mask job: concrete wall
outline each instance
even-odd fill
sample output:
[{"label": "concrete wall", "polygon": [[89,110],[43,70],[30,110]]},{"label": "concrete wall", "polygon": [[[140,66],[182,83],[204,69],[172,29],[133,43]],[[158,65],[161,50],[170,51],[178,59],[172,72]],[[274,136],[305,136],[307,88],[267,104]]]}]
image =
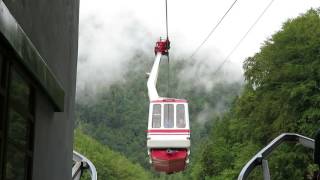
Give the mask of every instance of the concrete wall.
[{"label": "concrete wall", "polygon": [[59,113],[55,113],[52,105],[42,91],[37,90],[36,103],[35,143],[34,149],[33,180],[64,180],[71,179],[72,156],[73,144],[74,108],[76,74],[78,38],[79,0],[3,0],[3,1],[26,33],[58,79],[65,91],[65,107],[64,112]]}]

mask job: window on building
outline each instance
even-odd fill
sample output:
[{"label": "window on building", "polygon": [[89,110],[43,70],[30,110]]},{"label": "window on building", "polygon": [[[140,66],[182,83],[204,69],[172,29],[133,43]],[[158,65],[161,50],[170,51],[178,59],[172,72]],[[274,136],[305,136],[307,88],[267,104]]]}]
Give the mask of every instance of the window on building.
[{"label": "window on building", "polygon": [[153,106],[152,121],[152,128],[160,128],[161,126],[161,105],[159,104],[154,104]]},{"label": "window on building", "polygon": [[2,71],[3,63],[3,62],[1,54],[0,55],[0,86],[2,83],[1,82],[2,78],[2,74],[3,70]]},{"label": "window on building", "polygon": [[6,82],[7,69],[9,68],[6,68],[7,63],[4,61],[4,57],[3,57],[0,52],[0,91],[1,91],[0,93],[3,97],[5,94],[5,87],[7,80]]},{"label": "window on building", "polygon": [[185,106],[182,104],[178,104],[176,107],[176,120],[177,128],[184,128],[186,127],[185,114]]},{"label": "window on building", "polygon": [[6,155],[5,174],[6,180],[25,180],[28,175],[28,170],[31,165],[32,153],[32,140],[33,136],[31,130],[32,123],[33,119],[32,104],[32,99],[31,88],[21,76],[12,68],[10,76],[9,89],[9,105],[8,110],[7,133],[7,150]]},{"label": "window on building", "polygon": [[34,127],[34,90],[29,80],[23,70],[21,70],[19,65],[14,62],[11,58],[1,51],[1,46],[0,49],[0,179],[9,180],[31,180],[33,149]]},{"label": "window on building", "polygon": [[164,128],[173,128],[174,126],[174,105],[172,104],[165,104],[164,107]]},{"label": "window on building", "polygon": [[3,85],[5,83],[1,82],[3,81],[3,75],[4,71],[3,69],[4,65],[2,55],[0,54],[0,175],[0,179],[2,179],[2,168],[3,163],[2,164],[1,162],[3,162],[3,155],[4,151],[3,152],[4,142],[4,123],[4,103],[5,93]]}]

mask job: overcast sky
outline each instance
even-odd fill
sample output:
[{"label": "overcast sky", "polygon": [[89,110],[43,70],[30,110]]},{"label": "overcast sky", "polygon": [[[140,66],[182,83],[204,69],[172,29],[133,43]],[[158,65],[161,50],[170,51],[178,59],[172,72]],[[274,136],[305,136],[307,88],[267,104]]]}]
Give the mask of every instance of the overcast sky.
[{"label": "overcast sky", "polygon": [[[153,52],[153,45],[158,37],[165,35],[165,0],[81,0],[80,7],[80,24],[79,47],[78,82],[81,89],[85,82],[88,81],[92,82],[94,76],[95,83],[104,82],[111,82],[121,77],[123,65],[129,57],[133,55],[135,50],[140,50],[152,54]],[[171,54],[174,56],[188,57],[203,40],[230,6],[234,0],[168,0],[169,22],[169,34],[172,44]],[[237,43],[271,0],[239,0],[213,35],[198,53],[197,56],[210,52],[213,57],[214,63],[210,64],[209,68],[214,69],[227,55]],[[274,33],[280,29],[283,22],[290,18],[295,17],[311,8],[320,8],[320,0],[275,0],[270,8],[237,50],[230,58],[230,62],[225,66],[234,66],[240,71],[242,62],[246,57],[251,56],[258,51],[262,43]]]}]

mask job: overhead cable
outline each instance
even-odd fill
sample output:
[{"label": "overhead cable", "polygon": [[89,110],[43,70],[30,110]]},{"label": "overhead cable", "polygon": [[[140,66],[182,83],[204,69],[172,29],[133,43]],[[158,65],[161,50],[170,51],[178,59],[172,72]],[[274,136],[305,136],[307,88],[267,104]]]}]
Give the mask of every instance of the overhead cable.
[{"label": "overhead cable", "polygon": [[207,41],[210,37],[216,30],[222,22],[224,19],[234,6],[238,0],[235,0],[231,5],[228,10],[227,10],[223,16],[214,27],[202,42],[195,50],[191,55],[189,58],[190,59],[194,57],[194,56],[201,48]]},{"label": "overhead cable", "polygon": [[165,0],[165,4],[166,14],[166,30],[167,40],[169,38],[168,33],[168,11],[167,0]]},{"label": "overhead cable", "polygon": [[274,1],[275,0],[271,0],[270,2],[259,16],[256,20],[251,26],[248,30],[240,40],[234,47],[227,56],[218,67],[214,72],[213,74],[215,74],[219,71],[221,70],[221,69],[231,56],[241,44],[251,31],[263,16],[270,7]]}]

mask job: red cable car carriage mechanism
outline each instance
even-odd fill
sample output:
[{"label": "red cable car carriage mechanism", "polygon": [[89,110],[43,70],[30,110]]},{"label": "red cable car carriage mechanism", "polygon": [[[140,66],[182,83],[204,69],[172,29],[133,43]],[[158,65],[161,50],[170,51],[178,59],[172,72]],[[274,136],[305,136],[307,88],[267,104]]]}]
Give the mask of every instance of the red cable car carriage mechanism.
[{"label": "red cable car carriage mechanism", "polygon": [[155,54],[157,54],[159,52],[163,55],[168,55],[168,51],[170,48],[170,41],[168,39],[164,40],[160,38],[160,39],[157,43],[156,41],[156,45],[154,49]]}]

